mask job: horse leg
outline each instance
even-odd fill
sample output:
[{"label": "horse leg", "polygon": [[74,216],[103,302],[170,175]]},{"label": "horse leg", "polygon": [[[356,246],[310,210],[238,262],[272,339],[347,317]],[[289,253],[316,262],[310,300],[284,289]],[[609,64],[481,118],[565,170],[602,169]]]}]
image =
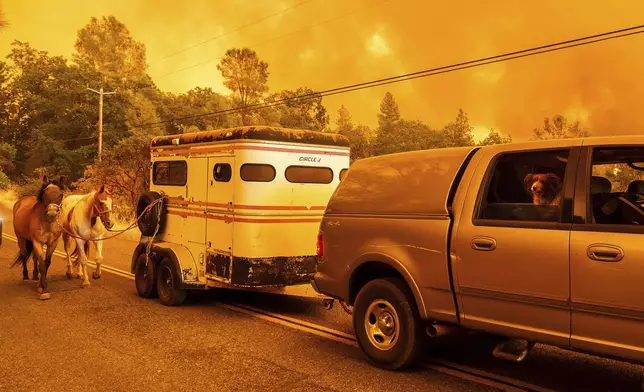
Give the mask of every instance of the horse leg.
[{"label": "horse leg", "polygon": [[23,268],[23,280],[28,280],[29,278],[28,274],[27,261],[28,261],[30,252],[27,251],[28,247],[28,241],[23,238],[18,237],[19,252],[15,265],[20,262]]},{"label": "horse leg", "polygon": [[66,233],[63,233],[63,243],[66,254],[67,266],[66,275],[68,279],[71,279],[73,275],[72,270],[72,266],[70,253],[71,239]]},{"label": "horse leg", "polygon": [[79,254],[78,259],[80,263],[80,268],[82,271],[82,281],[83,279],[82,286],[83,288],[91,286],[88,279],[87,260],[87,256],[85,250],[85,245],[87,241],[80,239],[76,239],[76,245],[78,249]]},{"label": "horse leg", "polygon": [[45,255],[41,244],[37,242],[34,242],[34,247],[33,258],[38,264],[40,275],[40,279],[37,291],[40,293],[40,300],[46,300],[50,298],[50,295],[47,291],[47,272],[48,268],[47,264],[46,255]]},{"label": "horse leg", "polygon": [[[35,258],[36,257],[32,257],[33,264],[32,279],[33,280],[35,281],[39,280],[39,267]],[[33,250],[33,243],[32,241],[28,241],[28,245],[27,245],[29,249]],[[25,260],[25,264],[26,266],[27,259]]]},{"label": "horse leg", "polygon": [[99,279],[101,275],[101,265],[103,261],[103,253],[102,255],[103,245],[102,236],[100,236],[98,241],[94,241],[94,242],[96,249],[96,269],[93,274],[93,278],[95,279]]}]

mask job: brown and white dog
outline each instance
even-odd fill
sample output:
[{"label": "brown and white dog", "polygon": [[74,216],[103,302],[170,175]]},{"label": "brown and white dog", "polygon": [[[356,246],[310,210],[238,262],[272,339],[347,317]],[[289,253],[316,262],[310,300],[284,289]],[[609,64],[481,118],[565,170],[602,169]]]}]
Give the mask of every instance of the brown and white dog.
[{"label": "brown and white dog", "polygon": [[525,185],[533,200],[533,204],[538,205],[552,205],[559,206],[561,199],[562,181],[558,175],[552,173],[542,174],[536,174],[528,173],[524,179]]}]

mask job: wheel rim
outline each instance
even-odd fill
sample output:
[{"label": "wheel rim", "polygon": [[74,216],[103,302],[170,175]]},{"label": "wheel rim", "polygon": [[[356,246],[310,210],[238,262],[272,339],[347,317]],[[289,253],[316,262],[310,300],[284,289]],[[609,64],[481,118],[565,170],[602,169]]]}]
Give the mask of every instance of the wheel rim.
[{"label": "wheel rim", "polygon": [[371,303],[366,312],[365,319],[365,328],[368,338],[372,345],[380,350],[385,351],[390,350],[396,343],[398,339],[400,331],[400,321],[397,313],[393,306],[388,301],[382,300],[376,300]]},{"label": "wheel rim", "polygon": [[168,266],[164,266],[164,267],[160,272],[160,278],[159,287],[164,297],[168,298],[172,291],[173,285],[172,272]]}]

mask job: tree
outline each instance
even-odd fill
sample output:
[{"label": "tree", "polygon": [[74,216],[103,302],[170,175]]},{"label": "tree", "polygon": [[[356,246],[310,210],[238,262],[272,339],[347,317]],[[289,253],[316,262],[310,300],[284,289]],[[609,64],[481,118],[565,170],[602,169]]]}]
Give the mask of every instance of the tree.
[{"label": "tree", "polygon": [[511,134],[506,137],[503,136],[493,129],[491,129],[487,136],[481,141],[477,144],[480,146],[492,145],[497,144],[503,144],[512,143]]},{"label": "tree", "polygon": [[124,86],[146,78],[146,50],[143,44],[134,40],[126,26],[113,16],[100,18],[92,17],[88,25],[78,31],[75,46],[77,52],[73,56],[74,61],[81,66],[87,67],[101,75],[103,84],[111,81]]},{"label": "tree", "polygon": [[9,26],[9,24],[5,17],[4,12],[0,10],[0,31],[3,30]]},{"label": "tree", "polygon": [[400,113],[398,105],[395,100],[393,96],[390,92],[387,92],[383,98],[380,107],[380,113],[378,114],[379,130],[384,130],[389,127],[393,126],[396,122],[400,120]]},{"label": "tree", "polygon": [[227,51],[217,68],[221,73],[224,79],[224,84],[233,94],[233,103],[235,108],[241,108],[242,125],[250,125],[250,115],[252,111],[246,107],[259,103],[264,93],[268,91],[267,83],[268,75],[268,64],[260,60],[256,52],[248,48],[240,49],[234,48]]},{"label": "tree", "polygon": [[442,141],[442,147],[451,147],[472,146],[475,144],[474,137],[472,132],[473,128],[469,125],[469,121],[466,113],[460,108],[456,118],[456,119],[445,126],[441,131]]},{"label": "tree", "polygon": [[338,111],[338,117],[336,120],[336,132],[342,134],[348,134],[353,128],[352,117],[349,111],[342,104]]},{"label": "tree", "polygon": [[535,128],[533,131],[533,136],[532,140],[558,139],[569,138],[589,137],[591,133],[589,130],[581,128],[580,121],[576,121],[571,123],[563,116],[558,114],[554,116],[551,121],[547,116],[544,120],[543,128]]},{"label": "tree", "polygon": [[179,94],[167,93],[163,94],[157,109],[163,121],[168,121],[167,132],[174,134],[186,132],[186,128],[195,128],[198,130],[204,130],[215,129],[239,125],[234,115],[224,114],[205,116],[205,114],[230,109],[232,105],[228,98],[215,92],[210,88],[204,88],[196,87],[183,94]]},{"label": "tree", "polygon": [[[294,90],[286,90],[270,95],[265,101],[269,103],[286,100],[282,105],[269,109],[270,112],[276,112],[277,122],[284,127],[306,129],[318,131],[323,131],[327,126],[329,122],[329,115],[322,103],[322,96],[309,88],[303,87]],[[268,116],[273,120],[273,116]],[[303,98],[296,98],[304,96]],[[265,113],[262,117],[266,116]]]}]

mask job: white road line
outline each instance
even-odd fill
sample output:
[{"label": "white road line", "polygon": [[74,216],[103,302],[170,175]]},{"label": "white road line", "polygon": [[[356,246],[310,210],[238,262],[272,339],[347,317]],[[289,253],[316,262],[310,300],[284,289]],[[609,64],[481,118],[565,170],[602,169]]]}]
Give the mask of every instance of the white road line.
[{"label": "white road line", "polygon": [[[421,365],[426,368],[445,374],[509,392],[525,391],[546,392],[554,392],[554,391],[517,380],[446,361],[433,359],[429,361],[424,361]],[[246,314],[263,320],[324,338],[355,347],[359,347],[353,335],[295,318],[263,310],[247,305],[219,304],[224,308]],[[134,275],[130,272],[102,264],[101,268],[105,271],[134,281]],[[4,237],[17,243],[17,238],[9,234],[3,233]],[[66,259],[66,253],[59,251],[54,251],[56,256]],[[95,261],[88,260],[88,264],[95,266]]]}]

